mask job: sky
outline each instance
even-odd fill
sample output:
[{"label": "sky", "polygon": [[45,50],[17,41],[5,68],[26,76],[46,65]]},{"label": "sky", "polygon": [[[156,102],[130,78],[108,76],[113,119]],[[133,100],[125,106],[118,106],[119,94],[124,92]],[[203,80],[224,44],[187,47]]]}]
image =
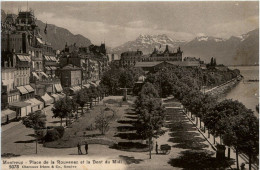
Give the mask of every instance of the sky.
[{"label": "sky", "polygon": [[[28,1],[28,6],[33,9],[36,17],[40,20],[49,24],[53,24],[60,27],[66,28],[74,34],[80,34],[90,39],[92,43],[99,45],[100,43],[105,41],[106,45],[112,47],[118,46],[128,41],[135,40],[141,34],[150,34],[152,35],[165,34],[174,39],[188,41],[198,36],[206,35],[224,38],[228,38],[231,36],[238,36],[259,27],[259,3],[255,1],[244,2],[240,1],[212,2],[161,2],[32,2]],[[17,14],[19,8],[23,10],[27,10],[27,1],[21,2],[2,2],[1,7],[5,12]]]}]

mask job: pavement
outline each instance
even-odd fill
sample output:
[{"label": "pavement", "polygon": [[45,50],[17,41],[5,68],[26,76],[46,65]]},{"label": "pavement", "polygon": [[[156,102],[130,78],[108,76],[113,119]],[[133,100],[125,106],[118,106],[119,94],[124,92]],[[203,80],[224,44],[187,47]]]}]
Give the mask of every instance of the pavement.
[{"label": "pavement", "polygon": [[[29,128],[25,128],[25,126],[20,123],[2,132],[2,153],[12,153],[22,155],[21,157],[17,157],[17,159],[21,158],[21,159],[34,157],[32,158],[37,159],[43,160],[43,157],[55,159],[58,158],[59,160],[62,156],[62,160],[68,158],[75,158],[76,160],[87,159],[89,160],[94,159],[98,160],[103,159],[107,159],[120,160],[124,162],[123,167],[118,169],[156,169],[164,170],[169,169],[180,169],[182,168],[172,167],[168,162],[170,159],[177,158],[184,149],[173,147],[171,151],[168,155],[156,154],[154,149],[152,152],[152,159],[149,159],[149,152],[132,152],[122,151],[110,148],[106,145],[92,144],[89,145],[88,155],[77,155],[77,147],[71,148],[56,149],[54,148],[46,148],[41,145],[43,144],[38,144],[37,154],[35,154],[35,143],[33,135],[34,134],[33,130]],[[169,129],[164,129],[168,131],[153,142],[157,141],[158,145],[165,144],[174,145],[174,143],[169,142],[170,134]],[[45,109],[47,117],[51,117],[50,107]],[[206,149],[211,150],[210,144]],[[198,137],[203,138],[202,134]],[[103,101],[99,103],[103,105]],[[97,169],[104,169],[101,167]],[[111,169],[117,169],[115,167]],[[207,144],[206,140],[204,143]],[[108,169],[106,166],[105,169]]]},{"label": "pavement", "polygon": [[[214,146],[218,144],[223,144],[220,138],[221,137],[216,137],[215,140],[215,145],[214,143],[214,139],[213,135],[210,135],[210,137],[208,137],[208,130],[205,131],[205,133],[201,130],[198,131],[201,131],[200,132],[210,144],[210,145]],[[245,163],[245,168],[249,169],[249,166],[247,157],[243,154],[239,154],[238,158],[239,166],[243,163]],[[231,158],[235,160],[236,160],[236,153],[234,149],[232,148],[231,147],[230,158]],[[258,168],[258,166],[252,164],[252,169],[257,170]],[[226,146],[225,154],[227,158],[228,155],[228,148]],[[192,122],[195,126],[196,124],[195,120],[190,119],[191,123]],[[236,169],[236,161],[235,164],[231,166],[231,168]],[[187,117],[191,118],[190,113],[190,111],[187,115]],[[202,122],[201,126],[204,127],[204,123]],[[197,128],[199,129],[199,123],[197,125]],[[199,121],[199,117],[198,119],[198,123],[200,120]]]}]

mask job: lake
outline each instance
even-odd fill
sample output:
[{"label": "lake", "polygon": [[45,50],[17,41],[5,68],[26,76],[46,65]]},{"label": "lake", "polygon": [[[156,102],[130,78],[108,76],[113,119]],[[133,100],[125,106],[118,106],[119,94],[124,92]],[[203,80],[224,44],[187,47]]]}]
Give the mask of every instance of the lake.
[{"label": "lake", "polygon": [[240,101],[242,103],[248,108],[254,111],[256,116],[258,117],[258,113],[256,110],[256,106],[259,102],[259,82],[248,82],[248,80],[259,80],[259,67],[257,66],[237,66],[235,67],[233,66],[228,68],[233,69],[239,69],[242,76],[243,74],[244,78],[244,79],[237,84],[230,92],[226,94],[225,98],[227,99],[231,99]]}]

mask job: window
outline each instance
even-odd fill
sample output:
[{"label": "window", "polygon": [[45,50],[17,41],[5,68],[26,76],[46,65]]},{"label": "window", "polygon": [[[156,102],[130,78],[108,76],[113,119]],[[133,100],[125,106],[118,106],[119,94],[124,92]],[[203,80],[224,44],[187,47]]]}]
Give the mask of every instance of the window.
[{"label": "window", "polygon": [[2,80],[5,80],[5,74],[6,73],[2,72]]}]

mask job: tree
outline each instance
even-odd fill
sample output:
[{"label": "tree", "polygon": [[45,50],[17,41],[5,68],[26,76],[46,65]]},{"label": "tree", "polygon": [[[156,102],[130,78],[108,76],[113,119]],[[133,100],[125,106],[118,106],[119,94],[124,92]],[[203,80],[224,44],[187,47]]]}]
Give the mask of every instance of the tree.
[{"label": "tree", "polygon": [[67,117],[67,112],[64,112],[66,104],[65,100],[63,99],[61,99],[54,103],[52,110],[53,114],[53,117],[57,118],[57,117],[61,119],[60,124],[61,127],[62,125],[62,119]]},{"label": "tree", "polygon": [[158,97],[158,93],[154,87],[150,83],[146,83],[143,87],[135,103],[135,110],[138,116],[137,122],[135,125],[136,129],[137,129],[136,133],[140,135],[143,139],[147,139],[148,137],[149,142],[149,146],[150,158],[151,160],[151,142],[153,137],[158,137],[158,136],[163,134],[165,132],[161,129],[162,127],[164,122],[165,116],[165,110],[160,99],[156,97]]},{"label": "tree", "polygon": [[212,56],[210,63],[211,66],[215,65],[214,64],[214,58]]},{"label": "tree", "polygon": [[120,75],[119,80],[119,87],[123,88],[127,87],[128,88],[133,88],[135,82],[134,77],[134,75],[127,69],[125,69],[125,71],[124,69]]},{"label": "tree", "polygon": [[62,125],[62,119],[65,118],[66,118],[66,127],[68,124],[67,120],[68,116],[70,118],[72,113],[77,110],[76,104],[72,99],[68,98],[63,98],[65,99],[62,99],[56,102],[55,103],[52,109],[53,114],[55,118],[58,117],[61,119],[61,127]]},{"label": "tree", "polygon": [[236,131],[237,140],[238,145],[237,148],[244,153],[248,155],[249,161],[249,170],[251,170],[252,158],[256,158],[257,155],[258,157],[259,151],[259,120],[255,117],[253,112],[251,110],[247,110],[249,111],[244,115],[241,118],[239,124],[239,131]]},{"label": "tree", "polygon": [[95,102],[94,100],[96,106],[96,100],[98,96],[99,95],[96,87],[94,86],[90,86],[90,88],[89,88],[91,92],[89,96],[91,99],[95,99]]},{"label": "tree", "polygon": [[105,115],[104,110],[101,109],[101,113],[100,114],[96,116],[95,121],[95,125],[98,130],[99,128],[99,130],[103,136],[109,129],[109,125],[110,119],[109,117]]},{"label": "tree", "polygon": [[[89,98],[88,94],[85,89],[83,89],[77,93],[75,94],[77,95],[73,96],[73,101],[74,99],[75,103],[81,107],[82,111],[81,113],[83,114],[84,113],[83,110],[86,103],[88,102]],[[77,115],[78,113],[78,108],[77,110]]]},{"label": "tree", "polygon": [[117,89],[119,88],[119,78],[123,69],[118,68],[114,67],[112,67],[112,68],[104,72],[102,77],[101,80],[101,84],[102,84],[107,87],[108,87],[109,91],[109,94],[113,94],[113,95],[117,93]]},{"label": "tree", "polygon": [[40,110],[38,111],[27,114],[29,115],[23,118],[22,119],[23,124],[28,128],[33,128],[35,132],[36,138],[36,155],[37,153],[37,148],[38,138],[41,139],[46,135],[46,130],[43,129],[46,128],[46,115],[42,113],[42,111]]},{"label": "tree", "polygon": [[[250,163],[251,165],[251,157],[258,154],[258,119],[254,116],[252,111],[247,109],[243,104],[237,101],[229,100],[224,100],[216,105],[210,112],[206,114],[204,118],[206,126],[213,131],[214,136],[218,136],[222,137],[225,145],[229,146],[229,147],[233,146],[236,151],[237,167],[239,170],[238,153],[241,151],[249,155]],[[230,153],[230,148],[228,152]]]},{"label": "tree", "polygon": [[22,120],[23,124],[28,128],[32,128],[36,130],[39,129],[45,128],[46,124],[46,115],[40,110],[38,111],[27,114],[29,115],[25,117]]}]

